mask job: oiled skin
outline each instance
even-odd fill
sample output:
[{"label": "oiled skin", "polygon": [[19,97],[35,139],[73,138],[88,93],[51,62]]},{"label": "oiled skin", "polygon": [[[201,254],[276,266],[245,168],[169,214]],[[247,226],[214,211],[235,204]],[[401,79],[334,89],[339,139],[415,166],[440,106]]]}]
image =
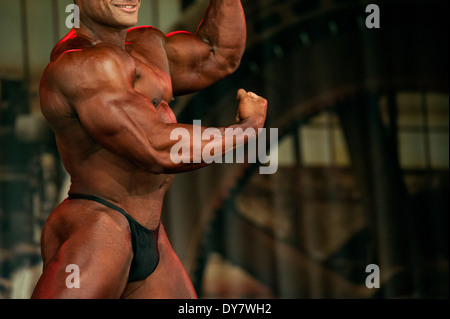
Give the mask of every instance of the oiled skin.
[{"label": "oiled skin", "polygon": [[[85,200],[66,200],[53,211],[45,225],[42,238],[43,273],[31,298],[197,298],[192,283],[170,244],[160,220],[164,196],[171,184],[176,173],[198,169],[208,164],[172,163],[169,150],[179,141],[170,140],[170,131],[181,126],[192,132],[193,125],[178,124],[169,104],[175,96],[200,90],[234,72],[239,65],[245,46],[246,29],[243,9],[240,0],[212,0],[196,35],[184,32],[167,35],[152,27],[129,28],[137,23],[137,13],[141,0],[77,0],[81,15],[81,27],[72,31],[53,50],[50,63],[43,74],[40,91],[42,112],[54,131],[59,152],[71,179],[70,193],[95,195],[120,206],[144,227],[153,230],[160,226],[158,245],[161,259],[154,273],[144,280],[128,284],[128,275],[133,254],[128,222],[121,214],[98,203]],[[239,104],[237,122],[228,127],[252,128],[257,129],[264,126],[267,103],[265,99],[241,89],[238,93]],[[80,288],[70,289],[66,286],[66,266],[75,264],[80,268]],[[130,4],[135,9],[125,10],[118,5]]]}]

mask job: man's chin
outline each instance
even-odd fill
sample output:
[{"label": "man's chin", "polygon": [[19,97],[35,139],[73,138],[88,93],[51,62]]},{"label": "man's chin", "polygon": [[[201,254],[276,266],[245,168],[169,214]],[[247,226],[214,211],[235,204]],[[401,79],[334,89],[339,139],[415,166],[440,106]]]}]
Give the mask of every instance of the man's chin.
[{"label": "man's chin", "polygon": [[138,21],[136,20],[124,20],[122,21],[117,21],[117,25],[124,29],[132,28],[133,27],[137,25]]},{"label": "man's chin", "polygon": [[135,26],[138,22],[138,14],[136,13],[132,14],[123,14],[117,15],[114,17],[116,25],[125,28],[129,28]]}]

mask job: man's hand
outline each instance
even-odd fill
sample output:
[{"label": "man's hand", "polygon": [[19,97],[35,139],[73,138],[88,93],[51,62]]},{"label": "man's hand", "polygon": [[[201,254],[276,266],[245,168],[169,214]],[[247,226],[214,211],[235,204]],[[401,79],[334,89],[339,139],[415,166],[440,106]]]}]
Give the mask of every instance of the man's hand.
[{"label": "man's hand", "polygon": [[267,108],[267,100],[259,96],[252,92],[247,92],[243,89],[240,89],[237,94],[237,99],[240,100],[236,121],[239,125],[240,124],[246,121],[250,122],[252,127],[259,128],[263,128],[265,123]]}]

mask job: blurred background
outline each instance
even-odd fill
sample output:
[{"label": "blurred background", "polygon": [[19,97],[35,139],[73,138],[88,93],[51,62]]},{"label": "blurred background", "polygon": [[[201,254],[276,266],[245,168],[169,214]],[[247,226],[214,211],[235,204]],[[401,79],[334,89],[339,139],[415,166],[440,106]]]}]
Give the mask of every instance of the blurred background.
[{"label": "blurred background", "polygon": [[[449,2],[445,0],[372,1],[338,0],[243,0],[248,26],[248,47],[237,73],[198,93],[178,98],[171,104],[180,122],[191,124],[193,119],[201,119],[203,125],[218,126],[233,123],[237,105],[235,95],[238,88],[251,90],[269,99],[267,127],[279,129],[278,150],[272,150],[271,161],[278,161],[278,171],[272,175],[259,175],[259,164],[216,164],[198,171],[179,175],[166,197],[163,220],[173,247],[186,267],[200,298],[449,298],[448,224],[449,162],[449,39],[448,22]],[[41,229],[50,212],[67,196],[68,179],[57,152],[53,136],[39,111],[39,81],[53,47],[69,30],[65,27],[67,0],[0,0],[0,299],[29,298],[42,269],[40,246]],[[139,25],[152,25],[167,33],[176,30],[195,31],[209,2],[205,0],[143,0]],[[381,12],[381,29],[367,29],[366,6],[376,2]],[[366,268],[371,263],[380,267],[380,288],[368,289]]]}]

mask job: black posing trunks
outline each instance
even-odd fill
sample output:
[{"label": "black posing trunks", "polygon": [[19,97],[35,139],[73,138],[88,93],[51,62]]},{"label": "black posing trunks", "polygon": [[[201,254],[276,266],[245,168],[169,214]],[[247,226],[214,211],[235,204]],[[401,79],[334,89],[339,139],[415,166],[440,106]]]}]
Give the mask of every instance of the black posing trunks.
[{"label": "black posing trunks", "polygon": [[81,199],[94,201],[115,210],[123,215],[128,221],[130,226],[132,243],[132,247],[134,255],[131,265],[128,282],[133,282],[143,280],[152,274],[155,270],[159,262],[158,239],[159,227],[154,231],[149,230],[141,225],[121,208],[101,198],[95,196],[79,194],[71,194],[68,199],[73,200]]}]

